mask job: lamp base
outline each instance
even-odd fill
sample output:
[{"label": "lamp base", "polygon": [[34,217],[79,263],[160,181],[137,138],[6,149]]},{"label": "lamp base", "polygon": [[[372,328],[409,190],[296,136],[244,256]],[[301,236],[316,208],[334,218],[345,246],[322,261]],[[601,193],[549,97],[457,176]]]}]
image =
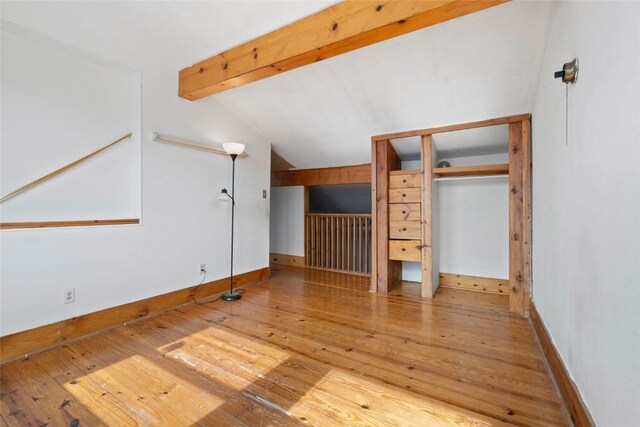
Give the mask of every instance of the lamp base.
[{"label": "lamp base", "polygon": [[227,292],[223,294],[222,293],[221,299],[227,301],[233,301],[241,299],[242,294],[237,292]]}]

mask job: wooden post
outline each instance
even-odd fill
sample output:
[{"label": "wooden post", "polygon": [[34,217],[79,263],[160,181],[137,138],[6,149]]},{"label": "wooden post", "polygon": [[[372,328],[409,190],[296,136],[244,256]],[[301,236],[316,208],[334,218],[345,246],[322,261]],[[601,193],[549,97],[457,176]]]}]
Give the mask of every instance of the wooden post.
[{"label": "wooden post", "polygon": [[509,301],[510,311],[519,314],[525,314],[525,247],[523,243],[525,239],[524,214],[524,200],[523,191],[524,187],[523,176],[524,157],[523,138],[523,121],[509,124],[509,246],[509,272],[510,288]]},{"label": "wooden post", "polygon": [[341,270],[345,270],[345,240],[344,227],[344,223],[345,217],[341,218],[340,227],[341,253],[340,262],[340,266]]},{"label": "wooden post", "polygon": [[527,119],[522,122],[522,130],[523,174],[523,222],[524,268],[524,314],[529,316],[530,311],[531,283],[531,268],[532,270],[531,259],[532,255],[531,250],[532,231],[531,222],[532,218],[531,213],[532,190],[531,177],[531,120]]},{"label": "wooden post", "polygon": [[422,282],[421,293],[422,297],[433,298],[433,254],[432,223],[432,171],[433,167],[432,152],[432,135],[424,135],[422,138],[421,150],[422,168],[422,190],[421,205],[422,213],[421,217],[422,229],[422,243],[421,256]]},{"label": "wooden post", "polygon": [[369,272],[369,242],[368,238],[369,232],[369,219],[365,217],[365,240],[364,251],[365,255],[364,268],[364,272],[367,273]]},{"label": "wooden post", "polygon": [[304,186],[304,222],[305,226],[304,245],[305,250],[304,261],[304,266],[309,266],[310,262],[310,235],[309,237],[310,231],[310,222],[307,216],[309,212],[309,190],[307,186]]},{"label": "wooden post", "polygon": [[389,171],[400,169],[400,160],[392,146],[389,140],[372,140],[372,189],[373,193],[372,202],[373,211],[372,220],[373,225],[372,234],[372,280],[371,291],[386,293],[401,280],[401,261],[389,261],[389,248],[388,244],[389,238],[388,196],[389,182]]}]

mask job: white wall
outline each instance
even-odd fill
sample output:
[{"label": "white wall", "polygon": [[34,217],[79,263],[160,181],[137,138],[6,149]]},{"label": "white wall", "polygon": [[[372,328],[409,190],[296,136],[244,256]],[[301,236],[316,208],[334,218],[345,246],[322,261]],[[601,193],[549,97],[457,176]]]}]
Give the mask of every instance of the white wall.
[{"label": "white wall", "polygon": [[[262,189],[268,189],[270,176],[270,148],[257,133],[251,130],[213,98],[192,102],[177,98],[177,64],[175,73],[158,73],[152,62],[142,70],[143,138],[142,182],[142,225],[64,229],[6,230],[1,232],[0,277],[1,289],[1,335],[8,334],[193,285],[200,282],[199,265],[206,262],[208,269],[207,280],[218,279],[229,275],[229,245],[230,205],[217,203],[216,199],[221,187],[230,185],[231,161],[222,156],[151,142],[151,132],[156,131],[204,142],[231,140],[246,142],[250,157],[238,161],[236,177],[237,214],[235,271],[240,273],[268,266],[269,200],[262,200]],[[58,22],[55,28],[70,41],[77,40],[71,36],[74,22]],[[63,305],[63,295],[67,288],[76,288],[76,303]],[[114,43],[105,54],[121,52],[121,45]],[[145,53],[140,50],[131,60]]]},{"label": "white wall", "polygon": [[[640,186],[638,167],[640,160],[640,81],[636,78],[640,67],[640,4],[636,2],[559,2],[556,7],[548,39],[533,115],[533,288],[535,305],[596,423],[602,426],[636,426],[640,415]],[[581,62],[577,85],[569,87],[569,144],[565,146],[565,86],[553,77],[553,72],[575,57]]]},{"label": "white wall", "polygon": [[130,137],[59,176],[3,202],[0,206],[2,222],[23,222],[139,218],[141,213],[141,82],[139,73],[72,52],[65,46],[55,45],[50,39],[36,36],[18,26],[2,23],[2,119],[1,194],[7,194],[34,180],[87,155],[130,133]]},{"label": "white wall", "polygon": [[270,233],[270,252],[275,253],[298,256],[304,256],[304,186],[288,186],[286,187],[271,187],[271,210]]}]

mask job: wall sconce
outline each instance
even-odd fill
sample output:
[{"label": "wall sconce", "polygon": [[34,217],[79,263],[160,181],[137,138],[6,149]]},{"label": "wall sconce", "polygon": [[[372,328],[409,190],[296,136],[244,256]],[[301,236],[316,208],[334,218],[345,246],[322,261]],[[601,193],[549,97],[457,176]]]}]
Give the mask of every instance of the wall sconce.
[{"label": "wall sconce", "polygon": [[562,82],[566,84],[565,105],[565,146],[568,146],[569,132],[569,83],[574,84],[577,82],[579,67],[578,59],[574,58],[573,60],[564,64],[562,70],[554,72],[554,78],[561,78]]},{"label": "wall sconce", "polygon": [[573,60],[567,63],[563,64],[563,69],[554,73],[554,78],[561,78],[563,83],[568,84],[570,83],[574,85],[577,81],[579,66],[577,58],[574,58]]}]

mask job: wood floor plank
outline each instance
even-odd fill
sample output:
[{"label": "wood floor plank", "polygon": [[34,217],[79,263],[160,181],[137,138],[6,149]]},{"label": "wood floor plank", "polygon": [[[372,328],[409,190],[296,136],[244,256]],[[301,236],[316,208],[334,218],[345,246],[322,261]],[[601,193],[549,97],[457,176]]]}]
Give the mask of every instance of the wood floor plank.
[{"label": "wood floor plank", "polygon": [[[217,392],[209,393],[203,388],[194,383],[203,377],[196,375],[192,376],[190,381],[181,381],[180,372],[176,369],[166,370],[153,364],[151,360],[138,353],[127,353],[121,350],[119,344],[105,341],[106,336],[114,332],[109,331],[101,336],[95,336],[77,343],[82,350],[81,356],[89,356],[91,375],[95,375],[102,383],[130,406],[142,411],[151,416],[153,425],[181,425],[196,423],[199,419],[226,402],[217,396]],[[235,414],[222,410],[218,415],[221,422],[231,423]],[[240,412],[242,408],[234,407],[230,409]]]},{"label": "wood floor plank", "polygon": [[[364,401],[353,402],[358,390],[348,381],[341,381],[338,385],[327,370],[326,364],[305,358],[291,357],[280,364],[276,372],[263,370],[264,374],[258,382],[269,378],[274,380],[276,384],[288,386],[297,390],[310,390],[304,394],[303,406],[315,403],[315,414],[306,414],[305,419],[313,423],[326,424],[326,415],[324,421],[313,416],[320,412],[326,412],[330,416],[341,414],[339,419],[332,419],[336,424],[345,419],[356,419],[360,422],[369,425],[415,425],[416,420],[412,423],[408,421],[414,413],[409,409],[398,412],[381,410],[385,406],[376,400],[378,396],[383,396],[388,393],[371,393],[372,384],[367,384],[370,400],[365,405]],[[433,425],[438,425],[443,420],[432,416],[436,409],[431,409],[427,414],[419,414],[422,420],[428,420]],[[257,361],[247,365],[242,363],[242,359],[238,359],[235,369],[242,371],[250,370],[256,367]],[[231,328],[234,332],[236,342],[255,337],[241,332]],[[361,408],[367,406],[367,411],[355,416],[348,408]],[[397,398],[394,402],[396,409],[411,399],[405,396],[400,403]],[[225,337],[221,335],[209,335],[211,339],[217,342],[223,341]],[[482,417],[474,413],[473,419],[480,423]],[[451,410],[447,411],[440,410],[440,416],[451,414]],[[457,416],[463,419],[464,411],[457,410]],[[396,390],[394,395],[399,396],[403,394],[404,390]],[[421,404],[426,405],[427,400],[422,400]],[[323,385],[319,386],[319,378]],[[378,411],[371,409],[377,407]]]},{"label": "wood floor plank", "polygon": [[[284,335],[275,325],[260,323],[246,313],[242,313],[242,319],[250,318],[250,325],[244,326],[242,322],[234,322],[234,316],[221,311],[220,315],[225,315],[225,326],[239,335],[257,337],[255,331],[264,328],[264,335],[271,334],[270,341],[288,351],[294,351],[344,370],[353,372],[388,384],[406,384],[408,379],[417,382],[422,381],[424,395],[439,398],[445,402],[456,403],[462,407],[474,408],[479,405],[485,410],[486,414],[495,417],[496,421],[502,418],[516,422],[518,417],[527,416],[538,418],[530,425],[548,425],[545,421],[545,407],[558,408],[556,401],[543,400],[537,402],[532,396],[514,397],[515,390],[501,390],[490,383],[495,378],[490,378],[484,387],[479,382],[473,383],[457,372],[453,378],[438,371],[442,368],[437,364],[430,369],[416,362],[408,366],[403,359],[409,352],[392,352],[393,347],[384,348],[381,354],[384,358],[373,356],[359,348],[358,343],[352,343],[353,347],[344,347],[344,344],[335,345],[321,339],[322,333],[297,333],[289,327]],[[211,306],[208,310],[209,317],[215,309]],[[220,340],[210,330],[213,339]],[[286,323],[294,323],[294,321],[282,319]],[[402,371],[401,375],[393,375],[398,371]],[[514,412],[513,407],[518,407],[518,411]],[[193,319],[193,313],[189,313],[189,317]]]},{"label": "wood floor plank", "polygon": [[25,359],[3,366],[1,378],[2,398],[2,416],[9,420],[16,421],[18,425],[58,425],[77,426],[81,424],[86,425],[105,425],[90,410],[84,406],[70,393],[58,384],[54,380],[46,371],[30,359]]},{"label": "wood floor plank", "polygon": [[224,400],[224,405],[216,409],[216,415],[224,411],[235,417],[248,409],[259,413],[267,419],[276,420],[282,425],[286,425],[288,420],[280,414],[242,394],[238,394],[238,390],[245,389],[255,378],[246,375],[245,370],[239,370],[237,360],[255,359],[250,355],[227,351],[221,342],[208,342],[183,332],[179,325],[179,321],[172,321],[169,329],[164,319],[150,319],[150,322],[138,323],[115,330],[113,334],[101,337],[107,344],[116,345],[121,349],[141,355],[154,363],[207,391],[211,391]]},{"label": "wood floor plank", "polygon": [[[70,425],[76,419],[91,425],[231,425],[235,426],[278,425],[500,425],[545,426],[567,425],[529,320],[509,313],[508,297],[444,288],[429,300],[421,299],[419,286],[407,281],[388,294],[370,294],[368,278],[310,269],[274,266],[272,280],[248,289],[240,301],[190,305],[136,322],[33,356],[31,360],[3,364],[0,409],[0,425]],[[57,400],[71,402],[61,408]]]},{"label": "wood floor plank", "polygon": [[120,400],[105,387],[88,375],[86,370],[81,369],[74,356],[66,345],[32,356],[33,361],[42,367],[56,382],[75,397],[83,405],[89,407],[94,414],[107,425],[132,426],[151,423],[152,419],[130,407]]},{"label": "wood floor plank", "polygon": [[[548,386],[548,381],[544,373],[515,365],[503,360],[494,359],[463,352],[443,346],[435,346],[378,333],[366,336],[332,333],[332,339],[341,338],[348,346],[358,347],[359,351],[372,358],[390,348],[402,348],[402,357],[397,357],[394,361],[408,367],[419,365],[432,368],[433,372],[440,372],[444,374],[465,376],[470,382],[475,378],[479,383],[487,376],[486,380],[492,382],[496,388],[501,385],[506,389],[517,389],[521,383],[532,386],[532,392],[537,387],[543,387]],[[316,328],[316,324],[322,324],[319,320],[306,320],[303,327],[308,337],[319,336],[329,333],[330,328]],[[293,322],[298,319],[284,318],[283,321],[289,321]],[[491,376],[500,371],[505,372],[498,376]],[[544,392],[552,390],[549,386]],[[491,366],[487,366],[487,362],[491,362]]]}]

